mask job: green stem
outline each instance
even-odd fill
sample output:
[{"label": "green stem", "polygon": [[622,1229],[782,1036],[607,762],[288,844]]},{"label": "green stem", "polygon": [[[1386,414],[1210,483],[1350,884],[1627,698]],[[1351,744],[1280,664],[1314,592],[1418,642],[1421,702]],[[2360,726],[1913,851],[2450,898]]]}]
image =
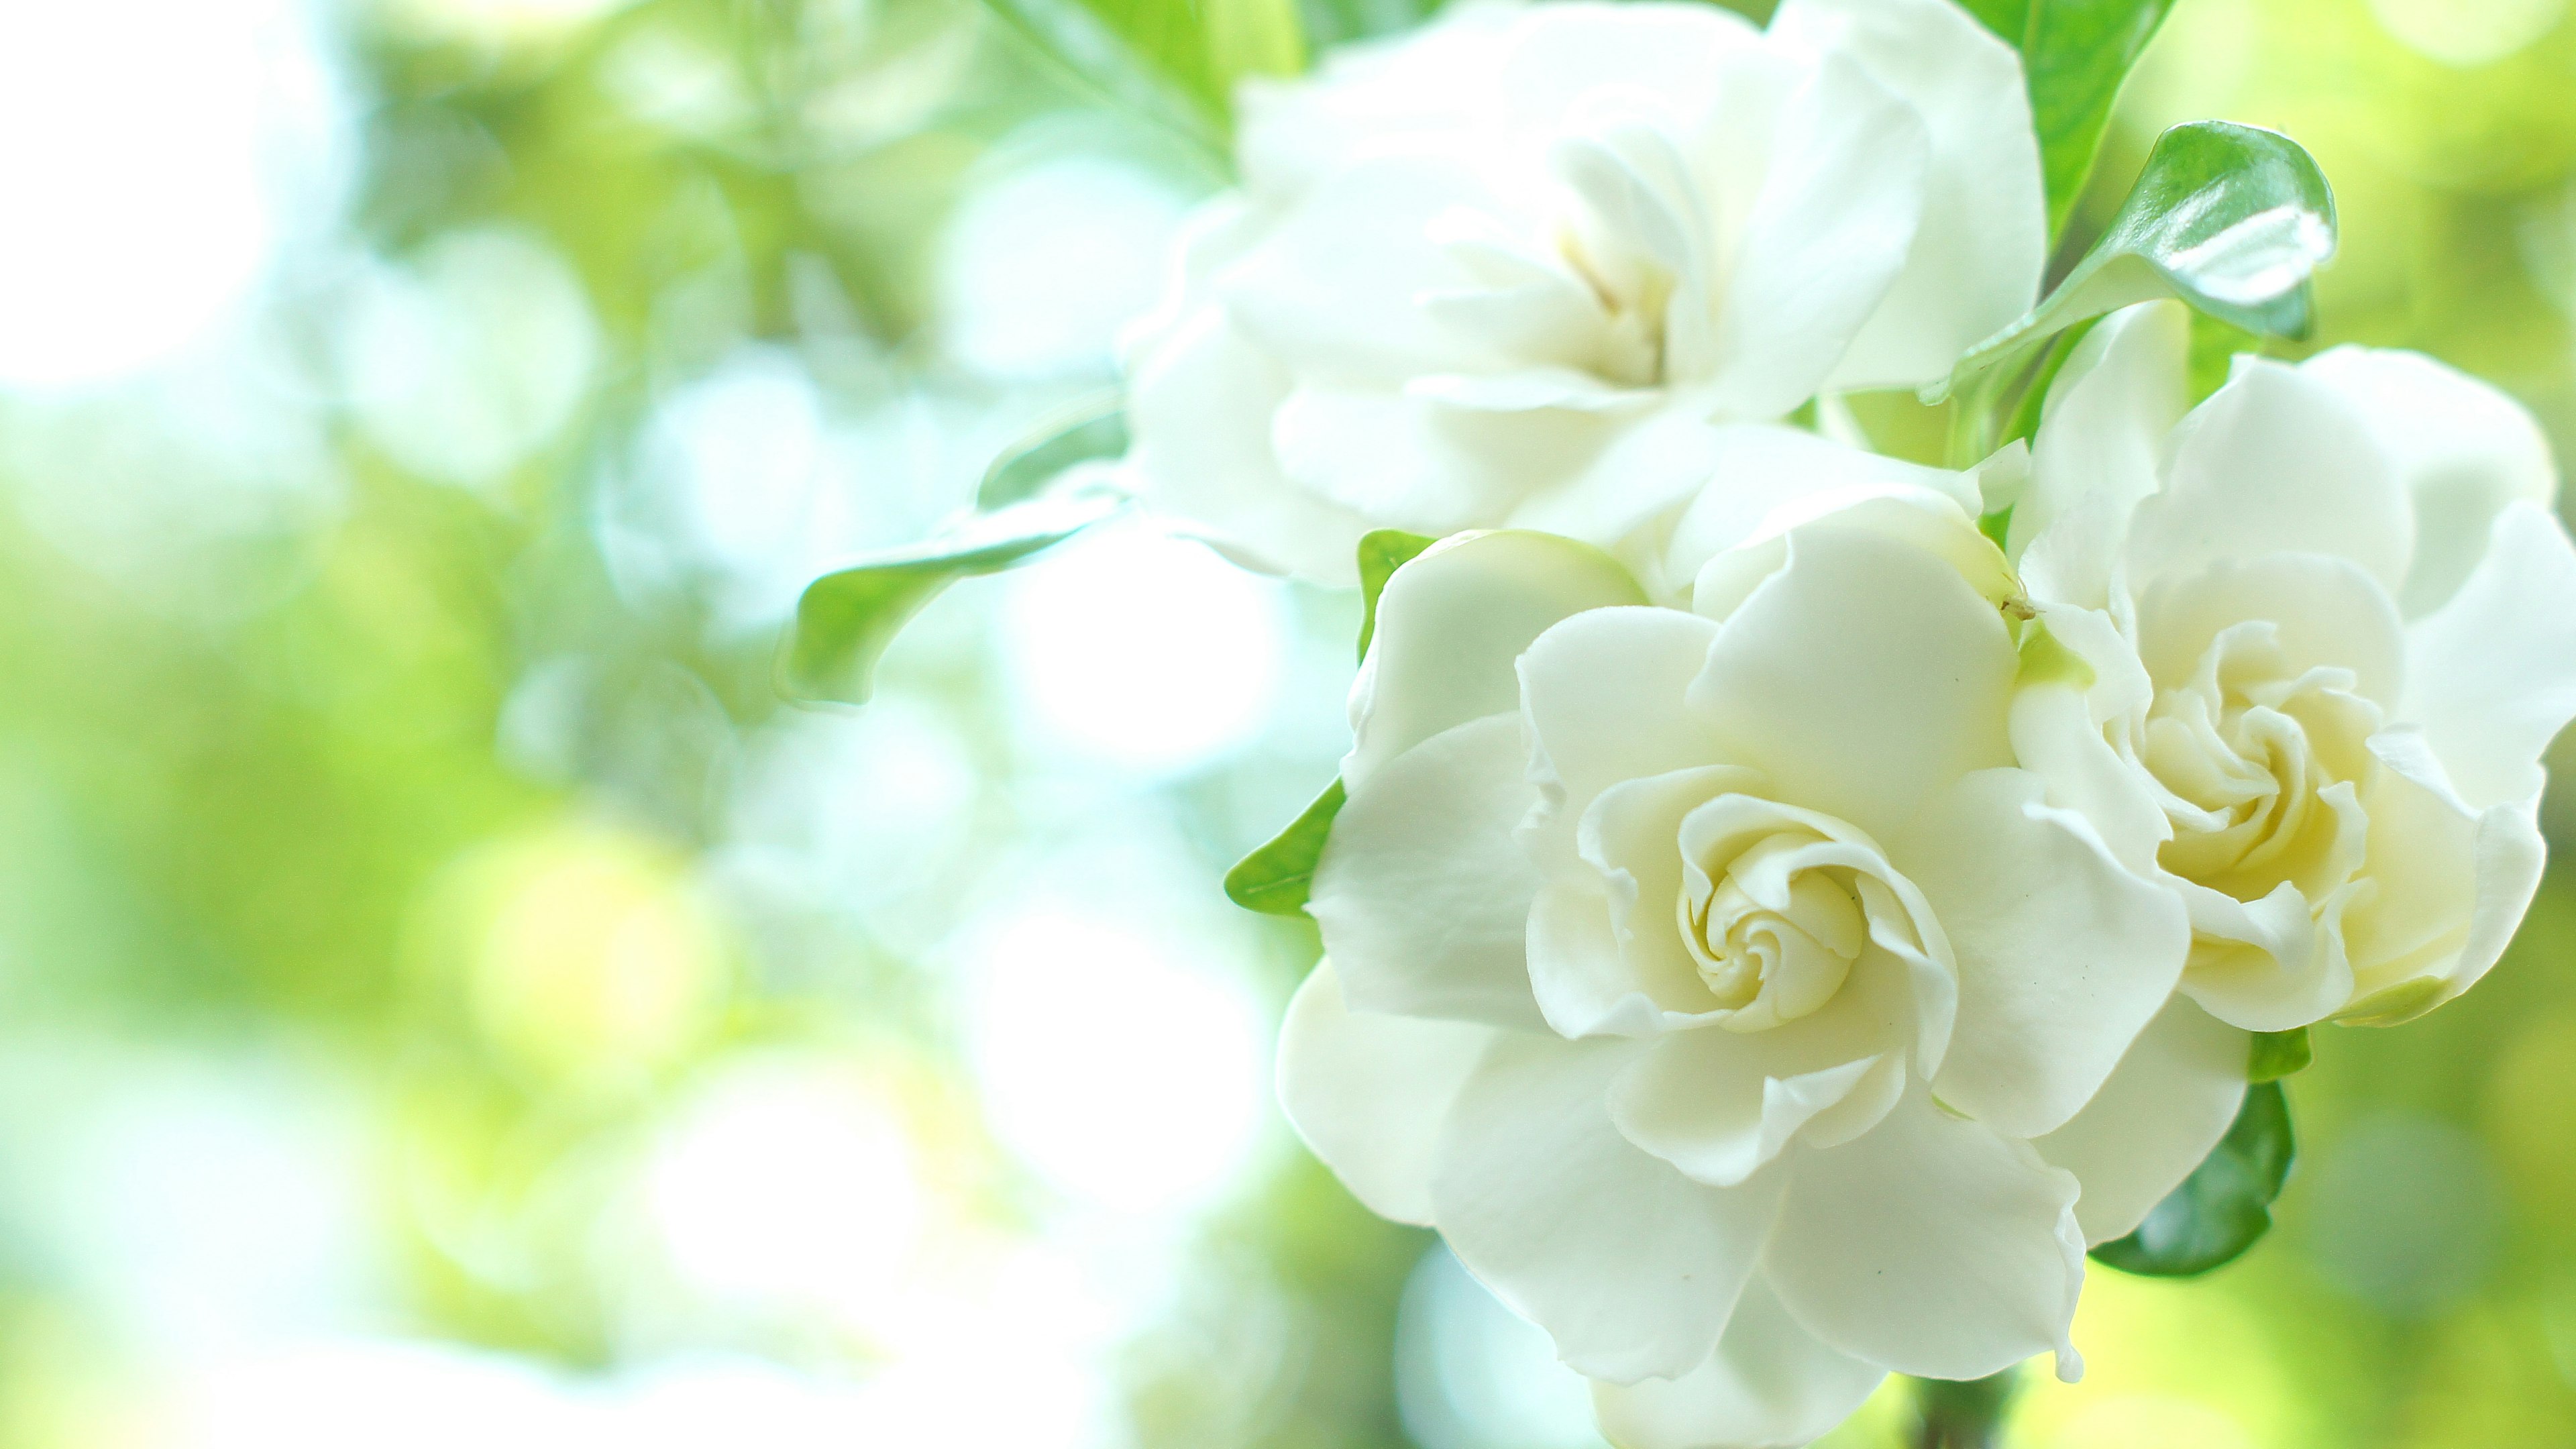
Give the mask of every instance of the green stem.
[{"label": "green stem", "polygon": [[2002,1426],[2017,1389],[2017,1369],[2008,1369],[1994,1376],[1974,1381],[1914,1380],[1916,1423],[1910,1449],[1997,1449],[2002,1439]]}]

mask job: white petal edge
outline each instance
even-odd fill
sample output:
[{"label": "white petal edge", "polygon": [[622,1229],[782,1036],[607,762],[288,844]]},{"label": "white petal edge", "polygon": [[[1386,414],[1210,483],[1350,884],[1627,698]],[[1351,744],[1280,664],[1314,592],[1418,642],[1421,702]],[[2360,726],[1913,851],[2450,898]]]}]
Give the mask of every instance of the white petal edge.
[{"label": "white petal edge", "polygon": [[1836,368],[1828,386],[1843,390],[1916,385],[1945,373],[1958,355],[2018,318],[2036,299],[2046,258],[2047,236],[2042,164],[2018,53],[1960,7],[1945,0],[1785,0],[1768,33],[1791,44],[1817,46],[1851,58],[1916,111],[1928,127],[1928,161],[1919,226],[1895,283]]},{"label": "white petal edge", "polygon": [[1508,530],[1457,536],[1435,545],[1394,571],[1378,600],[1375,634],[1351,695],[1355,745],[1342,764],[1342,779],[1356,793],[1382,764],[1443,730],[1472,719],[1519,708],[1520,683],[1515,661],[1547,628],[1586,609],[1646,602],[1637,580],[1614,559],[1589,545],[1544,533]]},{"label": "white petal edge", "polygon": [[1382,1217],[1419,1226],[1432,1225],[1431,1168],[1440,1129],[1457,1094],[1496,1034],[1495,1029],[1471,1023],[1350,1011],[1328,959],[1311,972],[1290,1003],[1280,1031],[1278,1089],[1282,1110],[1301,1138],[1363,1205]]},{"label": "white petal edge", "polygon": [[1959,1007],[1950,1045],[1932,1085],[1943,1101],[2010,1136],[2033,1137],[2061,1126],[2087,1103],[2167,1000],[2180,977],[2191,944],[2187,912],[2171,893],[2123,868],[2083,817],[2045,805],[2040,778],[2018,768],[1978,772],[1938,799],[1890,855],[1929,899],[1959,963]]},{"label": "white petal edge", "polygon": [[2409,694],[2401,717],[2420,724],[2456,789],[2470,805],[2481,808],[2525,797],[2537,791],[2541,776],[2540,757],[2576,710],[2576,550],[2562,525],[2545,507],[2528,502],[2509,505],[2496,516],[2485,558],[2446,604],[2408,630]]},{"label": "white petal edge", "polygon": [[2187,999],[2176,996],[2138,1037],[2094,1098],[2061,1128],[2032,1142],[2042,1158],[2072,1173],[2082,1188],[2074,1211],[2088,1247],[2127,1235],[2208,1156],[2232,1124],[2245,1094],[2251,1034],[2218,1021]]},{"label": "white petal edge", "polygon": [[1784,1183],[1775,1171],[1728,1190],[1698,1184],[1629,1143],[1612,1124],[1605,1099],[1610,1084],[1640,1050],[1629,1041],[1572,1041],[1510,1032],[1499,1037],[1449,1113],[1433,1182],[1434,1216],[1458,1259],[1512,1308],[1550,1333],[1564,1362],[1590,1377],[1621,1383],[1682,1376],[1708,1359],[1771,1234]]},{"label": "white petal edge", "polygon": [[1525,778],[1519,719],[1507,712],[1472,721],[1426,740],[1350,791],[1316,865],[1307,906],[1334,960],[1348,1001],[1357,1010],[1449,1017],[1533,1029],[1543,1026],[1530,986],[1524,946],[1530,909],[1542,879],[1514,834],[1537,796]]},{"label": "white petal edge", "polygon": [[1623,1449],[1790,1449],[1821,1437],[1855,1412],[1885,1377],[1885,1369],[1832,1349],[1798,1326],[1767,1285],[1758,1278],[1747,1286],[1716,1350],[1707,1362],[1678,1379],[1649,1379],[1630,1386],[1595,1384],[1594,1400],[1604,1435]]},{"label": "white petal edge", "polygon": [[2072,1175],[2044,1163],[2028,1144],[1944,1111],[1917,1087],[1871,1133],[1838,1147],[1801,1153],[1790,1166],[1791,1183],[1763,1270],[1789,1311],[1809,1332],[1841,1352],[1906,1374],[1961,1380],[1984,1377],[2039,1353],[2072,1354],[2066,1339],[2082,1278],[2084,1245],[2072,1210],[2079,1190]]}]

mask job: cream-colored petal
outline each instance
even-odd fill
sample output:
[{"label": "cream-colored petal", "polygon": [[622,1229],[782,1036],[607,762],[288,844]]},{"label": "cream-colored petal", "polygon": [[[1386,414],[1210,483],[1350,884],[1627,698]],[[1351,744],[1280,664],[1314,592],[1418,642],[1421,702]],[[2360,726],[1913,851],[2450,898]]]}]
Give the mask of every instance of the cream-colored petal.
[{"label": "cream-colored petal", "polygon": [[1349,1011],[1330,961],[1319,964],[1293,998],[1281,1027],[1277,1084],[1281,1106],[1302,1139],[1365,1206],[1391,1220],[1426,1226],[1432,1224],[1431,1175],[1440,1128],[1465,1081],[1497,1033],[1477,1023]]}]

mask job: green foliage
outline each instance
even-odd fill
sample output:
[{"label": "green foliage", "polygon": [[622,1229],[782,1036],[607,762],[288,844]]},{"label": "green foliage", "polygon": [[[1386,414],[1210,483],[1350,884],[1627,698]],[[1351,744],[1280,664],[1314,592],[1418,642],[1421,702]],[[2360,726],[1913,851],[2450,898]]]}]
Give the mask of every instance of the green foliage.
[{"label": "green foliage", "polygon": [[1224,892],[1238,905],[1260,913],[1287,916],[1301,915],[1308,900],[1313,874],[1334,819],[1346,799],[1344,784],[1337,777],[1299,816],[1276,837],[1238,862],[1224,877]]},{"label": "green foliage", "polygon": [[2001,1438],[2004,1421],[2021,1385],[2018,1366],[1982,1379],[1960,1381],[1920,1378],[1913,1380],[1916,1430],[1910,1442],[1924,1449],[1991,1449]]},{"label": "green foliage", "polygon": [[[1226,875],[1224,885],[1228,897],[1248,910],[1288,916],[1303,914],[1314,869],[1334,820],[1346,798],[1343,782],[1337,778],[1279,835],[1238,862]],[[1365,611],[1357,651],[1364,660],[1373,635],[1379,597],[1395,571],[1438,541],[1427,536],[1391,529],[1366,533],[1356,549]]]},{"label": "green foliage", "polygon": [[1374,633],[1377,605],[1384,586],[1395,570],[1430,547],[1436,540],[1430,537],[1398,530],[1374,530],[1363,536],[1358,546],[1358,563],[1364,606],[1363,625],[1358,638],[1358,654],[1364,660]]},{"label": "green foliage", "polygon": [[2194,406],[2205,400],[2227,381],[2237,354],[2260,351],[2263,339],[2249,330],[2196,311],[2191,315],[2188,361],[2189,399]]},{"label": "green foliage", "polygon": [[1966,402],[1991,404],[1998,378],[2047,339],[2087,319],[2138,302],[2171,295],[2218,319],[2261,336],[2304,338],[2312,327],[2312,272],[2335,250],[2336,224],[2332,193],[2312,157],[2292,140],[2273,131],[2208,120],[2177,126],[2160,137],[2132,189],[2100,239],[2056,289],[2029,314],[1964,355],[1948,380],[1925,391],[1926,402],[1960,392]]},{"label": "green foliage", "polygon": [[2248,1080],[2254,1083],[2271,1082],[2297,1073],[2311,1064],[2313,1053],[2308,1028],[2302,1027],[2283,1032],[2253,1032],[2248,1065]]},{"label": "green foliage", "polygon": [[2040,140],[2051,237],[2061,232],[2091,173],[2120,87],[2171,8],[2172,0],[1967,0],[1967,8],[1989,28],[2021,50],[2036,132]]},{"label": "green foliage", "polygon": [[1125,503],[1123,496],[1111,490],[1093,489],[1031,500],[973,516],[949,532],[917,546],[880,555],[818,579],[802,593],[778,666],[778,688],[789,698],[806,702],[864,703],[870,696],[875,666],[902,626],[942,590],[960,578],[1002,571],[1100,521]]},{"label": "green foliage", "polygon": [[995,14],[1067,73],[1115,103],[1218,149],[1230,129],[1234,89],[1246,77],[1296,75],[1308,62],[1305,28],[1296,0],[987,0]]},{"label": "green foliage", "polygon": [[2147,1276],[2178,1277],[2203,1274],[2240,1257],[2270,1228],[2270,1206],[2281,1190],[2293,1162],[2295,1146],[2285,1095],[2277,1080],[2250,1085],[2239,1114],[2222,1141],[2191,1175],[2155,1207],[2134,1233],[2094,1248],[2091,1256],[2114,1269]]},{"label": "green foliage", "polygon": [[1067,469],[1084,462],[1114,458],[1124,455],[1130,443],[1120,395],[1113,389],[1085,398],[1056,411],[1032,430],[1028,440],[1004,452],[990,465],[979,486],[975,504],[979,510],[993,511],[1034,498]]}]

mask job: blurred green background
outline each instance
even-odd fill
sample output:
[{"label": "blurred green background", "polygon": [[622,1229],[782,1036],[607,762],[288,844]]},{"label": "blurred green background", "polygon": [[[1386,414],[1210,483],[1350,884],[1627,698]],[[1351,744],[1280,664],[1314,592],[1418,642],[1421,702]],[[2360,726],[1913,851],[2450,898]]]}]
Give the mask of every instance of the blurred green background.
[{"label": "blurred green background", "polygon": [[[574,1445],[1579,1449],[1593,1443],[1582,1389],[1421,1234],[1375,1222],[1297,1149],[1268,1101],[1270,1035],[1314,942],[1223,902],[1216,875],[1327,780],[1341,749],[1355,600],[1242,575],[1194,546],[1116,527],[936,603],[889,657],[879,702],[857,715],[784,709],[768,684],[776,627],[802,582],[851,552],[915,538],[968,498],[986,458],[1046,412],[1109,381],[1116,328],[1152,296],[1172,226],[1219,178],[1187,138],[1102,104],[968,0],[138,0],[82,5],[0,2],[0,1343],[0,1447]],[[2400,1031],[2327,1030],[2291,1091],[2306,1149],[2272,1238],[2206,1283],[2176,1286],[2094,1271],[2076,1333],[2092,1375],[2028,1393],[2013,1442],[2080,1449],[2576,1445],[2576,878],[2560,873],[2505,963],[2470,997]],[[2131,87],[2088,213],[2098,226],[2161,125],[2207,115],[2281,126],[2316,152],[2341,194],[2344,252],[2322,281],[2323,338],[2424,348],[2506,386],[2576,455],[2576,31],[2567,0],[2184,0]],[[1901,1406],[1884,1394],[1835,1444],[1894,1444]],[[1319,37],[1388,24],[1366,2],[1312,6]]]}]

